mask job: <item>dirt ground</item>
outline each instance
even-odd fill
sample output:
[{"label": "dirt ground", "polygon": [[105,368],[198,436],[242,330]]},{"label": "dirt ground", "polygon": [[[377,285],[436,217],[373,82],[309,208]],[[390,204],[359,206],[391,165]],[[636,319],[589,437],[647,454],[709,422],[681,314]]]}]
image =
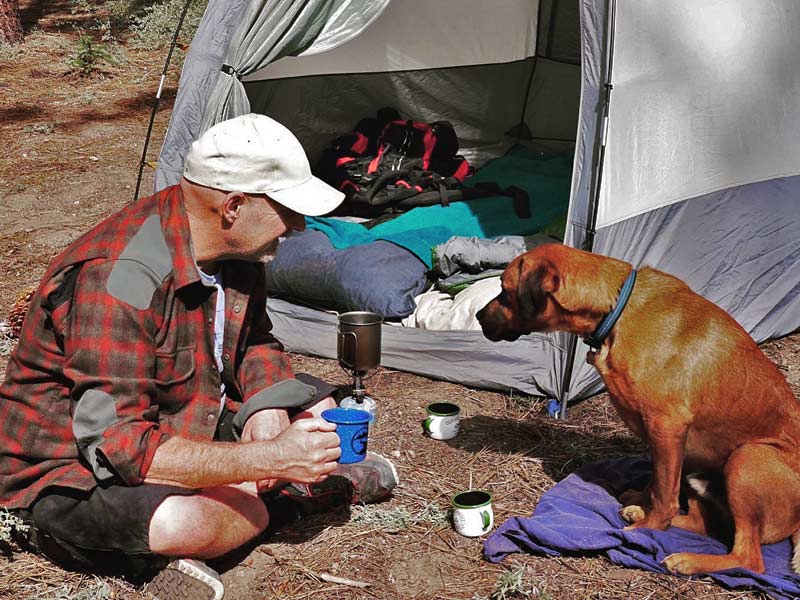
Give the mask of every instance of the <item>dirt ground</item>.
[{"label": "dirt ground", "polygon": [[[512,516],[529,515],[543,493],[578,467],[597,458],[638,454],[646,450],[623,426],[604,395],[576,406],[565,423],[546,417],[541,401],[516,395],[481,391],[385,369],[368,381],[371,392],[380,400],[381,412],[370,447],[395,461],[402,482],[390,502],[292,523],[234,557],[217,563],[228,590],[226,598],[346,599],[357,598],[399,599],[426,598],[469,600],[484,598],[756,598],[748,593],[726,591],[702,578],[691,580],[620,568],[601,558],[547,558],[516,554],[497,566],[481,559],[481,540],[459,537],[444,518],[452,493],[472,486],[492,491],[497,524]],[[28,32],[24,46],[0,49],[0,273],[0,321],[21,293],[37,283],[50,259],[82,233],[132,200],[141,150],[165,52],[145,52],[126,47],[127,61],[90,77],[75,77],[64,62],[74,50],[83,16],[71,14],[71,2],[21,2]],[[147,598],[128,582],[65,571],[16,549],[10,556],[0,557],[0,599],[54,598],[91,600]],[[423,438],[420,425],[426,403],[453,400],[463,407],[463,433],[448,443]],[[765,344],[763,349],[787,377],[796,394],[800,393],[800,334]],[[294,367],[343,385],[348,379],[334,361],[293,355]],[[156,159],[177,85],[178,71],[173,68],[168,79],[148,159]],[[362,587],[331,582],[331,574],[368,585]],[[4,372],[8,348],[0,346],[0,375]],[[153,173],[148,167],[142,189],[151,190]],[[507,582],[521,575],[517,587]]]}]

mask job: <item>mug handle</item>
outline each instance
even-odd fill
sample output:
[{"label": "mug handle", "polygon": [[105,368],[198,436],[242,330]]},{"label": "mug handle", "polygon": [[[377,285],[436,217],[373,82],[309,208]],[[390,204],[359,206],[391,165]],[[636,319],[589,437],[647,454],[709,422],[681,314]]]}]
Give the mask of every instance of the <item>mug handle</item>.
[{"label": "mug handle", "polygon": [[423,421],[423,428],[427,434],[431,433],[430,425],[432,420],[431,417],[426,417]]},{"label": "mug handle", "polygon": [[488,511],[483,511],[482,510],[481,515],[483,522],[483,531],[485,531],[489,528],[491,521],[490,516]]}]

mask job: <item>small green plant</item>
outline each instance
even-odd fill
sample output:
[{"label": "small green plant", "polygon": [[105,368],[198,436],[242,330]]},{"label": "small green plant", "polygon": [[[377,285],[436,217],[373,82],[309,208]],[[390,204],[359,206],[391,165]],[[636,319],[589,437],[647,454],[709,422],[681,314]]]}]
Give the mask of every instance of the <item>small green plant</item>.
[{"label": "small green plant", "polygon": [[544,398],[538,396],[534,396],[516,393],[512,391],[509,395],[509,403],[516,408],[523,410],[528,410],[539,411],[544,407],[545,403]]},{"label": "small green plant", "polygon": [[[165,0],[145,7],[141,12],[131,17],[131,29],[134,35],[133,44],[144,49],[156,49],[164,47],[170,43],[184,7],[186,0]],[[202,18],[208,0],[192,0],[183,23],[180,34],[180,39],[187,40],[192,39]]]},{"label": "small green plant", "polygon": [[[96,581],[87,587],[82,583],[77,591],[74,585],[63,585],[57,588],[47,590],[47,594],[46,598],[50,600],[111,600],[114,596],[112,587],[108,583],[103,582],[96,578]],[[45,596],[39,596],[31,597],[31,600],[45,600]]]},{"label": "small green plant", "polygon": [[68,597],[68,600],[109,600],[113,597],[111,586],[107,583],[98,581],[88,589],[79,591],[76,595],[72,595]]},{"label": "small green plant", "polygon": [[26,532],[30,526],[25,525],[21,519],[4,508],[0,510],[0,546],[8,546],[12,542],[14,531]]},{"label": "small green plant", "polygon": [[0,42],[0,61],[10,61],[14,60],[19,57],[22,53],[23,49],[20,44],[15,44],[4,42]]},{"label": "small green plant", "polygon": [[115,65],[116,61],[105,45],[95,42],[89,35],[82,35],[79,39],[75,53],[67,59],[67,64],[71,70],[85,76],[93,74],[102,64]]},{"label": "small green plant", "polygon": [[352,512],[352,521],[357,524],[389,531],[397,531],[418,523],[427,523],[437,525],[447,523],[448,512],[430,503],[418,515],[412,515],[405,507],[399,507],[388,509],[372,506],[354,506]]},{"label": "small green plant", "polygon": [[450,510],[443,509],[432,503],[424,508],[415,519],[415,523],[427,523],[435,525],[442,525],[448,523]]},{"label": "small green plant", "polygon": [[412,521],[412,516],[404,507],[398,507],[391,509],[387,509],[371,506],[353,506],[352,521],[355,523],[388,531],[395,531],[406,528]]},{"label": "small green plant", "polygon": [[527,570],[525,566],[521,565],[501,574],[493,592],[488,596],[475,593],[472,600],[505,600],[520,599],[553,600],[553,598],[550,594],[538,589],[535,585],[525,580]]},{"label": "small green plant", "polygon": [[48,135],[53,133],[55,129],[53,123],[41,123],[39,124],[26,126],[22,129],[24,133],[37,133],[41,134]]},{"label": "small green plant", "polygon": [[72,4],[71,11],[72,14],[84,13],[84,14],[92,12],[93,7],[89,0],[72,0]]}]

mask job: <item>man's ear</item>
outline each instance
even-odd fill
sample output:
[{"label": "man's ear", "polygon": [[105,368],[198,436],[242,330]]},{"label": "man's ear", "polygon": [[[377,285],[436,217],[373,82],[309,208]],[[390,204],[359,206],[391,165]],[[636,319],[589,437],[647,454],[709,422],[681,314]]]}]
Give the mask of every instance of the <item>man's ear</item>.
[{"label": "man's ear", "polygon": [[231,225],[238,219],[240,212],[242,206],[246,200],[246,195],[242,192],[238,191],[234,191],[226,194],[223,200],[222,207],[222,216],[224,221]]},{"label": "man's ear", "polygon": [[526,268],[524,260],[519,262],[520,271],[518,277],[517,297],[520,316],[523,320],[530,320],[545,309],[548,295],[555,293],[560,286],[561,281],[557,269],[548,261],[543,261],[532,268]]}]

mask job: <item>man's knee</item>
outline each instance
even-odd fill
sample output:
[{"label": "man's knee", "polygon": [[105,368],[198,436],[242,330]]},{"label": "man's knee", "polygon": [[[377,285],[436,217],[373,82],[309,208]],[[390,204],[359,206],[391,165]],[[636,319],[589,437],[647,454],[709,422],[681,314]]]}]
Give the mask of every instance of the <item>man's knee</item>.
[{"label": "man's knee", "polygon": [[212,558],[224,554],[241,546],[265,530],[269,522],[269,516],[265,505],[258,496],[232,486],[206,489],[201,493],[191,496],[171,496],[165,499],[156,510],[150,522],[149,537],[151,551],[165,556],[178,557]]}]

